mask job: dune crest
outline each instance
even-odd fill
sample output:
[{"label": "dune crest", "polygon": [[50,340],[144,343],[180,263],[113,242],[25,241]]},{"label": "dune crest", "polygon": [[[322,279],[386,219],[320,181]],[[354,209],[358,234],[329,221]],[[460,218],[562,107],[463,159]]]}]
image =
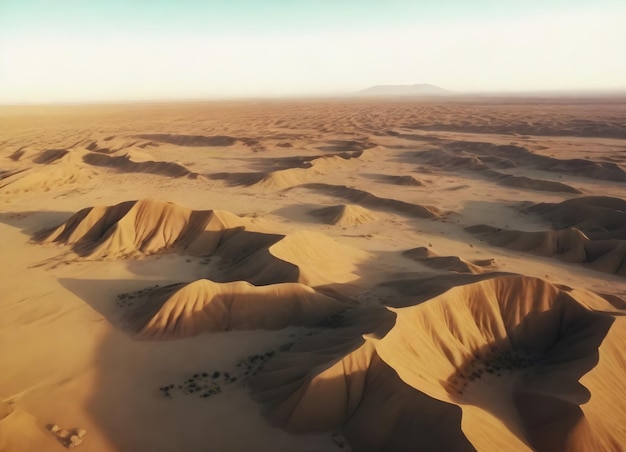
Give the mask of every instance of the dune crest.
[{"label": "dune crest", "polygon": [[125,173],[146,173],[174,177],[187,177],[195,179],[200,175],[191,171],[184,166],[173,162],[165,162],[148,160],[136,161],[130,153],[122,156],[111,156],[104,154],[91,153],[83,156],[83,161],[88,164],[93,166],[110,168],[118,172]]},{"label": "dune crest", "polygon": [[223,271],[220,277],[224,281],[244,280],[259,285],[287,282],[298,282],[313,286],[329,283],[344,283],[356,279],[354,272],[358,263],[367,259],[369,253],[340,244],[320,233],[305,231],[284,235],[247,230],[245,220],[227,211],[195,211],[173,203],[147,199],[135,201],[127,201],[114,206],[85,208],[60,225],[38,233],[34,239],[41,243],[59,243],[71,246],[79,256],[89,259],[110,259],[168,252],[176,252],[196,256],[220,256]]},{"label": "dune crest", "polygon": [[[255,286],[246,282],[218,283],[204,279],[187,284],[182,284],[158,289],[150,294],[146,304],[140,305],[134,315],[133,321],[140,325],[139,337],[147,339],[172,339],[192,336],[205,332],[254,329],[280,329],[289,326],[318,326],[326,319],[341,312],[345,307],[342,303],[319,293],[307,286],[296,283],[287,283],[264,286]],[[159,308],[156,312],[151,312],[153,307]]]},{"label": "dune crest", "polygon": [[440,256],[424,246],[403,251],[402,255],[406,257],[419,262],[429,267],[440,270],[444,270],[461,273],[479,274],[483,273],[494,264],[492,259],[469,262],[457,256]]},{"label": "dune crest", "polygon": [[395,211],[411,217],[424,218],[435,218],[440,216],[443,212],[435,206],[424,206],[390,198],[382,198],[363,190],[342,185],[336,185],[319,183],[303,184],[301,187],[307,189],[317,191],[332,196],[347,200],[364,207],[375,209]]},{"label": "dune crest", "polygon": [[331,206],[319,209],[313,210],[311,214],[322,219],[326,223],[341,226],[348,226],[367,223],[374,221],[377,219],[376,215],[370,211],[362,207],[355,205],[341,205]]},{"label": "dune crest", "polygon": [[25,162],[9,173],[0,178],[0,193],[13,194],[54,190],[61,187],[88,182],[95,174],[82,160],[82,156],[88,153],[85,149],[79,146],[68,148],[57,148],[34,152],[23,150],[12,154],[11,159],[21,162],[27,156],[31,156],[31,161],[34,165],[29,165]]},{"label": "dune crest", "polygon": [[151,134],[142,134],[136,135],[136,138],[144,140],[149,140],[178,146],[197,147],[232,146],[236,142],[238,138],[224,135],[209,136],[197,135],[167,134],[165,133],[155,133]]},{"label": "dune crest", "polygon": [[422,181],[411,175],[407,175],[403,176],[388,176],[384,179],[389,183],[396,185],[405,186],[412,186],[417,187],[424,186],[424,183]]},{"label": "dune crest", "polygon": [[147,254],[161,252],[169,248],[174,247],[181,252],[196,255],[211,254],[217,246],[225,230],[242,227],[243,223],[238,217],[228,212],[208,211],[193,211],[175,204],[150,199],[135,201],[127,201],[111,207],[92,207],[81,210],[60,226],[39,234],[35,239],[41,242],[56,242],[74,246],[75,251],[81,255],[95,258],[116,257],[140,253]]},{"label": "dune crest", "polygon": [[252,184],[256,187],[269,190],[280,190],[301,185],[312,182],[330,171],[340,169],[350,162],[354,162],[361,158],[366,151],[355,151],[353,152],[345,152],[340,154],[319,156],[302,163],[303,167],[299,167],[289,168],[271,172]]}]

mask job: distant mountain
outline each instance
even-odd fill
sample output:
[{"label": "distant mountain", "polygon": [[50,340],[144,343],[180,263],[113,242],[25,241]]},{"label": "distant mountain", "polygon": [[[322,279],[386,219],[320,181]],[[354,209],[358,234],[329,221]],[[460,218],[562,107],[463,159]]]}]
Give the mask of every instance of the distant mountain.
[{"label": "distant mountain", "polygon": [[379,85],[370,87],[356,92],[355,94],[359,96],[439,96],[452,94],[452,92],[443,88],[429,84],[414,84],[412,85]]}]

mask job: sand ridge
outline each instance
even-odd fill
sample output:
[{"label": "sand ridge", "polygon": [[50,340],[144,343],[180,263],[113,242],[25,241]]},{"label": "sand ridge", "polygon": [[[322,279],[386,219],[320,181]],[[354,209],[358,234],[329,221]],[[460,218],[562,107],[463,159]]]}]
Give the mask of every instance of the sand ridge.
[{"label": "sand ridge", "polygon": [[[611,438],[596,437],[587,429],[580,429],[580,438],[569,437],[569,415],[562,418],[564,425],[557,438],[549,438],[532,430],[533,414],[520,402],[532,394],[540,395],[548,410],[564,402],[571,405],[577,423],[581,414],[577,406],[588,402],[589,392],[574,382],[596,365],[599,347],[614,321],[610,316],[588,311],[565,292],[545,282],[517,276],[505,276],[456,287],[424,303],[393,309],[386,316],[393,326],[377,324],[356,348],[348,346],[345,356],[337,364],[325,348],[337,343],[337,337],[361,337],[349,321],[326,337],[309,339],[287,357],[293,363],[315,363],[315,353],[328,357],[328,365],[312,367],[305,379],[306,372],[278,374],[277,369],[290,367],[286,362],[278,361],[255,377],[253,386],[269,409],[274,422],[294,431],[345,425],[347,436],[356,435],[355,442],[364,450],[383,450],[395,443],[399,430],[381,438],[379,431],[361,422],[376,422],[359,410],[371,410],[382,418],[391,418],[408,409],[404,404],[418,403],[422,410],[428,406],[439,414],[440,432],[458,429],[459,412],[451,408],[446,411],[444,402],[456,404],[464,410],[463,424],[473,425],[464,435],[444,439],[435,431],[440,443],[452,448],[469,449],[468,438],[478,450],[494,443],[522,450],[529,444],[535,449],[552,451],[552,447],[584,450],[589,447],[611,446]],[[398,372],[397,386],[408,385],[433,398],[429,403],[408,397],[401,402],[402,408],[389,406],[389,412],[379,412],[386,405],[377,392],[389,392],[370,380],[370,374],[376,375],[385,364]],[[320,394],[332,393],[330,400],[347,401],[338,412],[319,402]],[[293,388],[293,395],[288,397],[273,390],[274,377],[279,385]],[[405,435],[413,435],[418,442],[422,426],[413,431],[402,430]],[[614,367],[610,384],[619,384],[619,371]],[[568,320],[555,332],[551,322],[560,323],[563,315]],[[589,341],[585,346],[575,347],[572,341]],[[614,405],[616,417],[624,416],[623,410]],[[286,384],[285,378],[295,379],[299,385]],[[306,359],[298,359],[297,353],[311,355]],[[506,427],[496,421],[491,415],[505,421]],[[559,346],[572,351],[564,355]],[[423,413],[413,423],[423,422]],[[625,325],[619,318],[621,334]],[[398,450],[411,450],[405,444]],[[560,419],[554,418],[549,421],[553,425]],[[379,323],[386,317],[378,314]],[[502,432],[507,427],[513,434]],[[416,360],[425,363],[416,367]],[[390,422],[389,427],[401,424]]]},{"label": "sand ridge", "polygon": [[344,204],[342,205],[331,206],[311,211],[311,214],[322,219],[327,223],[340,226],[346,226],[366,223],[377,220],[376,215],[367,209],[364,208],[357,205]]},{"label": "sand ridge", "polygon": [[582,232],[574,227],[555,231],[528,232],[512,230],[504,230],[484,225],[478,225],[466,228],[467,231],[476,234],[491,245],[505,247],[509,249],[527,252],[541,256],[554,257],[566,262],[587,264],[592,269],[622,276],[626,276],[625,258],[626,254],[626,240],[591,240]]}]

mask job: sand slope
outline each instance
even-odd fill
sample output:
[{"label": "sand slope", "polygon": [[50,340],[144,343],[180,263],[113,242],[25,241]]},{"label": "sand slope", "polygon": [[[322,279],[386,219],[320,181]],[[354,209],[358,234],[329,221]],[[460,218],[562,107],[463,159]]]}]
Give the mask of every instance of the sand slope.
[{"label": "sand slope", "polygon": [[440,256],[424,246],[403,251],[402,255],[409,258],[417,261],[431,268],[461,273],[479,274],[484,273],[487,269],[493,265],[493,260],[478,260],[469,262],[457,256]]},{"label": "sand slope", "polygon": [[396,211],[406,215],[421,218],[433,218],[439,216],[442,212],[434,206],[426,206],[388,198],[382,198],[366,191],[351,187],[331,184],[314,183],[312,184],[303,184],[302,187],[307,189],[317,191],[332,196],[350,201],[360,206],[375,209]]},{"label": "sand slope", "polygon": [[142,326],[139,332],[139,337],[164,339],[188,337],[204,332],[249,329],[278,329],[290,326],[315,326],[321,324],[323,320],[337,314],[345,307],[334,299],[323,295],[304,285],[295,283],[288,283],[257,287],[245,282],[217,283],[207,280],[199,280],[192,283],[163,288],[151,293],[133,314],[133,321]]},{"label": "sand slope", "polygon": [[[285,428],[297,431],[344,426],[348,438],[352,437],[359,450],[407,450],[420,442],[462,450],[497,448],[512,450],[569,450],[610,449],[620,442],[621,433],[591,428],[605,420],[584,409],[589,397],[588,389],[576,382],[584,375],[587,383],[601,392],[620,393],[624,385],[615,356],[598,354],[598,348],[611,349],[625,332],[623,319],[590,311],[581,305],[586,299],[575,300],[565,291],[543,281],[525,277],[512,276],[495,278],[450,289],[441,295],[416,305],[391,309],[387,316],[378,315],[379,323],[360,345],[348,349],[338,363],[334,358],[338,346],[337,337],[360,337],[352,324],[330,333],[328,337],[308,340],[255,377],[255,389],[270,411],[269,416]],[[624,407],[616,402],[606,407],[605,416],[623,420]],[[414,429],[400,421],[400,415],[420,412],[416,419],[406,419]],[[384,394],[407,394],[392,404],[386,402]],[[437,426],[428,430],[423,418],[437,418]],[[295,370],[305,362],[311,363],[309,370]],[[536,420],[538,406],[544,417],[539,425]],[[606,363],[594,378],[599,360]],[[322,394],[336,404],[321,403]],[[463,415],[451,407],[445,403],[460,406]],[[291,388],[291,395],[286,396],[280,388]],[[388,373],[389,379],[380,381],[380,373]],[[316,365],[320,355],[328,360]],[[381,320],[392,316],[391,324]]]},{"label": "sand slope", "polygon": [[341,226],[347,226],[368,223],[377,219],[376,215],[366,209],[356,205],[339,205],[335,206],[331,206],[319,209],[313,210],[311,214],[322,219],[325,223]]},{"label": "sand slope", "polygon": [[211,254],[219,242],[224,230],[240,227],[240,223],[237,217],[227,212],[217,212],[211,211],[195,212],[174,204],[148,199],[147,200],[129,201],[110,207],[97,207],[87,208],[80,211],[63,224],[51,230],[42,232],[36,239],[43,242],[57,242],[73,246],[79,254],[96,258],[128,255],[138,253],[156,253],[172,247],[189,254]]}]

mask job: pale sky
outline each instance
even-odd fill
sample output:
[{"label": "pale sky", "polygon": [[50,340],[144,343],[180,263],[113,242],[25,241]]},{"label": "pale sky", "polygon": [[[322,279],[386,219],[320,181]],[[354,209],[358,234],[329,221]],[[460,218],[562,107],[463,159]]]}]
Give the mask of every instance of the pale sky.
[{"label": "pale sky", "polygon": [[343,95],[377,84],[431,83],[458,92],[569,90],[626,90],[626,1],[568,1],[448,0],[430,1],[408,0],[347,1],[333,0],[232,0],[228,1],[98,0],[0,0],[0,103],[28,103],[289,96]]}]

